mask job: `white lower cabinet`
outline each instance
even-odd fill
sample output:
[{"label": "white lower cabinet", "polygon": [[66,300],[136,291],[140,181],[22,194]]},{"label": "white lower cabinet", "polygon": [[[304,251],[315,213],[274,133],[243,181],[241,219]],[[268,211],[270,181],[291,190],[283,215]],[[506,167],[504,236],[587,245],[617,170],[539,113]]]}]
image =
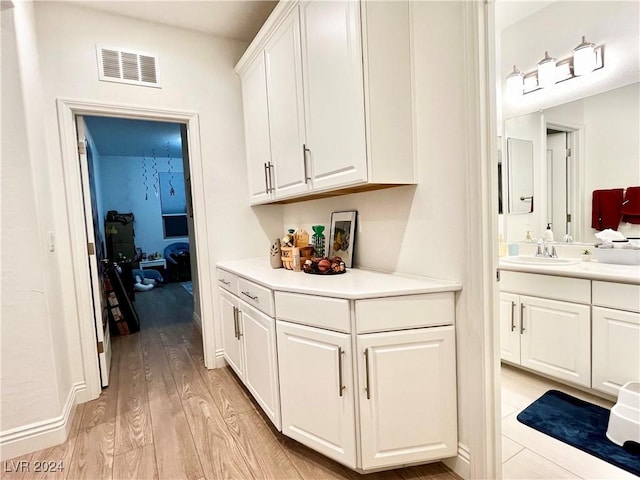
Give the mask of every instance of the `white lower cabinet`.
[{"label": "white lower cabinet", "polygon": [[354,399],[350,335],[277,320],[278,355],[280,378],[282,418],[282,432],[294,439],[331,458],[352,468],[356,467]]},{"label": "white lower cabinet", "polygon": [[593,306],[592,310],[593,348],[593,376],[592,380],[594,389],[617,396],[619,388],[629,381],[640,379],[640,313]]},{"label": "white lower cabinet", "polygon": [[[500,293],[501,355],[502,359],[563,380],[591,388],[591,343],[590,306],[568,302],[504,293]],[[518,350],[516,336],[519,336],[519,357],[517,356]]]},{"label": "white lower cabinet", "polygon": [[278,429],[280,427],[280,404],[275,329],[275,319],[262,312],[224,290],[220,289],[221,322],[224,358],[252,394],[265,413]]},{"label": "white lower cabinet", "polygon": [[457,455],[457,427],[455,353],[454,326],[446,326],[403,331],[357,335],[357,358],[362,466],[363,470],[427,461]]},{"label": "white lower cabinet", "polygon": [[238,376],[240,379],[244,379],[243,343],[239,331],[239,322],[238,307],[240,302],[238,298],[219,288],[220,298],[222,340],[225,360]]},{"label": "white lower cabinet", "polygon": [[276,427],[280,428],[280,395],[279,391],[277,357],[275,329],[275,319],[246,304],[241,303],[240,308],[241,322],[241,334],[243,341],[244,357],[245,361],[244,368],[244,383],[260,406]]}]

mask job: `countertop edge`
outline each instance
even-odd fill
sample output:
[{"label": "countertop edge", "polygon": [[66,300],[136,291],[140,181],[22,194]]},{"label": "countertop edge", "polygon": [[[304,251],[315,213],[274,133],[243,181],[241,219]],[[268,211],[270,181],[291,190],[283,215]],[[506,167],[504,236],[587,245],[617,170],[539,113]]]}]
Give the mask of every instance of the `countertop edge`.
[{"label": "countertop edge", "polygon": [[[462,283],[430,277],[424,277],[396,272],[386,272],[361,268],[350,269],[343,275],[350,275],[355,271],[377,276],[382,275],[388,278],[393,277],[405,278],[413,282],[424,282],[424,285],[409,286],[402,288],[391,289],[383,288],[371,288],[365,291],[353,292],[347,292],[329,288],[322,290],[315,290],[307,286],[300,286],[289,284],[279,281],[268,281],[245,268],[240,263],[248,264],[251,260],[255,260],[257,265],[265,259],[259,258],[253,259],[247,259],[217,262],[216,267],[242,277],[264,287],[268,288],[274,291],[305,294],[326,297],[340,298],[350,300],[358,300],[424,294],[449,292],[453,293],[462,289]],[[309,275],[302,272],[287,272],[286,275]],[[331,281],[332,276],[325,277],[315,276],[320,280]],[[272,269],[276,271],[285,269]]]},{"label": "countertop edge", "polygon": [[[508,264],[499,262],[499,270],[504,271],[508,271],[558,276],[591,280],[595,280],[606,281],[636,285],[640,285],[640,275],[636,277],[624,272],[612,272],[602,271],[584,270],[579,267],[582,264],[566,266],[523,265]],[[590,262],[589,266],[600,265],[596,262]],[[606,264],[611,268],[616,268],[611,264]]]}]

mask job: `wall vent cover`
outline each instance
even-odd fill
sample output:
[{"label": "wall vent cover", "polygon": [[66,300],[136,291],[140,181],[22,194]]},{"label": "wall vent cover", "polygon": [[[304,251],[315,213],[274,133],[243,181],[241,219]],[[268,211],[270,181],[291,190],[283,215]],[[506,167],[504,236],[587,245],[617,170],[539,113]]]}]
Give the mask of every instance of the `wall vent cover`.
[{"label": "wall vent cover", "polygon": [[114,48],[109,48],[97,45],[97,56],[99,71],[99,80],[160,88],[158,57],[147,53],[130,51]]}]

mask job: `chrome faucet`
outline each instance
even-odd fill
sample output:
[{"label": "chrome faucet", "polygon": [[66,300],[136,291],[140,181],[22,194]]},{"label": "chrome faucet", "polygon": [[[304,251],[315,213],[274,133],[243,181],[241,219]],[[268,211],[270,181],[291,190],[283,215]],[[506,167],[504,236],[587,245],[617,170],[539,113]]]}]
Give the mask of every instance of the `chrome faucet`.
[{"label": "chrome faucet", "polygon": [[536,257],[552,258],[556,258],[558,257],[555,246],[551,244],[551,249],[546,243],[543,239],[538,239],[537,246]]}]

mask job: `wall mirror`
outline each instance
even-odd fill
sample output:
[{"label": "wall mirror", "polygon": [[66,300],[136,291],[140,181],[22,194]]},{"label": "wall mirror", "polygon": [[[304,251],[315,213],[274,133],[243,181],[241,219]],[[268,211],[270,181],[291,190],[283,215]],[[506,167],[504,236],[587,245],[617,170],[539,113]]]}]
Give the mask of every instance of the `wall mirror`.
[{"label": "wall mirror", "polygon": [[533,141],[515,138],[507,138],[507,178],[508,212],[512,214],[532,213],[534,210],[534,182],[533,178],[534,170]]}]

